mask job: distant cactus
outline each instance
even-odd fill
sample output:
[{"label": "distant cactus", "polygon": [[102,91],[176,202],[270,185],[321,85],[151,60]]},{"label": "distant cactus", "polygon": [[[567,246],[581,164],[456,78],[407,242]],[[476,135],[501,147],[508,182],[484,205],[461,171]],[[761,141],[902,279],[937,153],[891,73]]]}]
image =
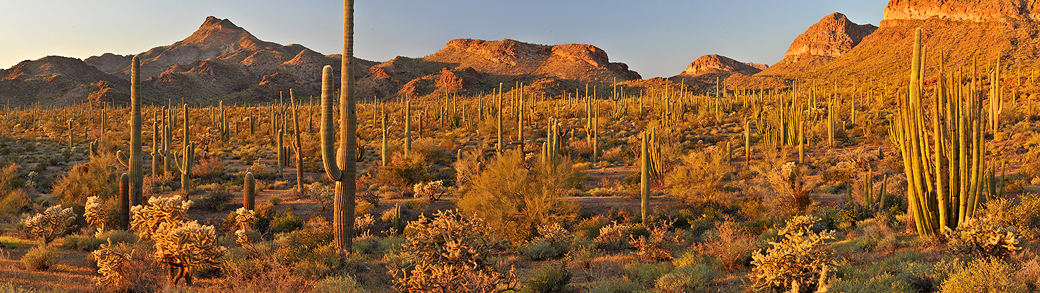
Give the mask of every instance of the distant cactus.
[{"label": "distant cactus", "polygon": [[243,206],[248,210],[255,210],[255,193],[256,193],[254,176],[251,172],[247,172],[245,176],[243,187]]},{"label": "distant cactus", "polygon": [[173,154],[175,164],[180,172],[181,178],[181,188],[186,200],[187,200],[192,188],[191,183],[191,179],[192,169],[195,163],[195,143],[190,141],[190,127],[188,110],[187,105],[184,105],[184,144],[182,152]]}]

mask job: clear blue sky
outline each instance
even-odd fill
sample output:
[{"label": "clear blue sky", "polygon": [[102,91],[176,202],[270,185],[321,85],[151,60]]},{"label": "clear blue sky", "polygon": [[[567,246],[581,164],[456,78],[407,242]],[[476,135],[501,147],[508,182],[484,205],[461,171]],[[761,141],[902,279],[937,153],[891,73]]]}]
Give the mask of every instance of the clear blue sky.
[{"label": "clear blue sky", "polygon": [[[704,54],[722,54],[741,61],[772,64],[780,60],[794,38],[823,17],[835,11],[845,13],[853,22],[879,25],[887,0],[815,0],[793,1],[754,0],[636,1],[602,0],[597,1],[545,0],[515,1],[487,0],[442,1],[428,0],[358,0],[355,4],[355,56],[373,61],[386,61],[396,56],[421,57],[435,52],[451,39],[464,38],[495,40],[506,38],[541,44],[586,43],[605,49],[612,62],[625,62],[645,78],[679,74],[689,62]],[[263,40],[284,44],[298,43],[325,54],[341,53],[342,23],[342,1],[204,0],[40,0],[30,1],[0,0],[0,68],[8,68],[21,61],[55,55],[83,58],[104,53],[136,54],[156,46],[171,44],[188,36],[210,15],[228,19]]]}]

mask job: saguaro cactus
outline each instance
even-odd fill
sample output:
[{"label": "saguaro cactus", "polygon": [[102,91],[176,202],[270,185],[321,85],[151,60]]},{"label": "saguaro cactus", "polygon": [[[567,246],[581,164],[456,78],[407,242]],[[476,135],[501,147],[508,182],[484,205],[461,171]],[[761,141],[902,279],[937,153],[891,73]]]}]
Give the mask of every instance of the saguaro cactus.
[{"label": "saguaro cactus", "polygon": [[245,209],[250,210],[255,210],[255,180],[254,176],[251,172],[247,172],[245,176],[243,187],[243,205]]},{"label": "saguaro cactus", "polygon": [[187,104],[183,105],[184,113],[184,146],[180,154],[173,154],[175,163],[181,175],[181,187],[186,201],[191,190],[191,181],[190,177],[195,160],[195,146],[194,142],[190,142],[190,124]]},{"label": "saguaro cactus", "polygon": [[338,150],[335,146],[333,115],[333,101],[329,95],[332,91],[332,66],[324,66],[322,74],[322,92],[321,96],[322,110],[322,120],[320,130],[321,136],[322,160],[327,176],[335,182],[334,213],[333,225],[334,231],[334,244],[337,250],[343,253],[351,251],[354,232],[355,191],[356,164],[355,160],[357,147],[356,134],[356,113],[353,60],[353,0],[344,0],[344,46],[341,61],[341,86],[339,106],[340,110],[340,144]]},{"label": "saguaro cactus", "polygon": [[411,107],[410,101],[406,100],[405,105],[405,120],[404,118],[405,123],[404,128],[405,148],[404,152],[405,158],[409,156],[411,152]]},{"label": "saguaro cactus", "polygon": [[130,213],[129,188],[129,175],[125,172],[120,175],[119,182],[119,206],[118,225],[121,229],[125,230],[129,229]]},{"label": "saguaro cactus", "polygon": [[130,179],[129,190],[129,205],[133,206],[142,204],[143,172],[141,126],[141,105],[140,62],[138,56],[132,57],[131,72],[131,133],[129,167],[128,165]]},{"label": "saguaro cactus", "polygon": [[644,132],[640,135],[642,141],[640,151],[640,184],[641,206],[642,221],[645,227],[648,224],[649,204],[648,205],[650,172],[650,163],[648,151],[648,134]]}]

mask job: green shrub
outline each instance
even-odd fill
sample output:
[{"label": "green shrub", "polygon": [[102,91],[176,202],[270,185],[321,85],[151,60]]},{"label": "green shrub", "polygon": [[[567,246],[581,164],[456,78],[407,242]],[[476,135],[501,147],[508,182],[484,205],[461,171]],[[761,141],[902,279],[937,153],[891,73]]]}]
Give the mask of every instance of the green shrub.
[{"label": "green shrub", "polygon": [[49,269],[55,262],[58,256],[54,249],[44,245],[37,246],[29,250],[21,259],[21,261],[27,269],[35,271],[43,271]]},{"label": "green shrub", "polygon": [[681,201],[688,204],[709,202],[724,203],[730,201],[729,193],[724,190],[723,186],[733,172],[734,168],[726,160],[725,150],[713,146],[701,151],[695,150],[683,155],[681,163],[665,175],[664,182],[670,189],[669,193]]},{"label": "green shrub", "polygon": [[624,269],[623,274],[631,280],[648,285],[652,285],[662,276],[672,271],[673,268],[671,264],[667,262],[647,263],[637,262],[633,262],[624,265]]},{"label": "green shrub", "polygon": [[385,185],[409,188],[416,184],[430,179],[430,175],[426,169],[426,161],[424,157],[420,156],[413,156],[405,157],[400,153],[395,153],[386,166],[379,167],[376,176],[378,182]]},{"label": "green shrub", "polygon": [[92,237],[85,237],[73,235],[69,235],[64,238],[61,245],[62,248],[73,250],[76,249],[83,251],[92,251],[98,249],[100,245],[106,242],[106,240]]},{"label": "green shrub", "polygon": [[570,251],[574,238],[572,234],[557,223],[553,223],[538,228],[538,237],[531,241],[528,247],[524,250],[524,254],[528,257],[535,260],[541,260],[555,258],[564,255]]},{"label": "green shrub", "polygon": [[941,292],[945,293],[992,292],[1005,292],[1010,293],[1023,292],[1027,292],[1024,284],[1018,282],[1011,277],[1014,271],[1010,265],[998,258],[984,258],[972,261],[967,267],[952,274],[942,283]]},{"label": "green shrub", "polygon": [[671,272],[660,277],[655,284],[655,288],[657,292],[672,293],[677,293],[708,292],[709,287],[716,274],[715,269],[707,265],[701,264],[690,267],[681,267],[676,269]]},{"label": "green shrub", "polygon": [[564,254],[551,244],[551,243],[539,241],[540,242],[532,242],[528,247],[523,250],[524,255],[529,258],[533,260],[543,260],[555,258]]},{"label": "green shrub", "polygon": [[574,205],[558,199],[558,195],[568,189],[579,185],[583,177],[580,172],[573,169],[571,163],[565,159],[560,160],[558,164],[545,164],[537,163],[528,168],[520,152],[509,150],[489,163],[487,169],[480,173],[463,195],[458,204],[459,209],[468,214],[474,214],[486,220],[488,225],[496,232],[507,237],[514,243],[524,243],[532,239],[537,228],[552,223],[567,223],[576,218],[577,209]]},{"label": "green shrub", "polygon": [[118,166],[117,160],[114,153],[103,153],[93,157],[89,162],[74,166],[66,173],[58,177],[52,188],[52,194],[59,198],[61,204],[66,205],[77,203],[81,204],[85,202],[88,196],[99,196],[103,198],[107,198],[114,197],[118,191],[118,183],[116,166]]},{"label": "green shrub", "polygon": [[302,219],[292,213],[291,208],[286,208],[286,210],[279,214],[277,214],[271,219],[270,224],[270,229],[272,233],[278,233],[289,232],[294,231],[302,227],[304,223]]},{"label": "green shrub", "polygon": [[319,281],[314,287],[312,292],[319,293],[364,293],[368,292],[352,277],[348,275],[341,275],[339,276],[333,276],[327,277]]},{"label": "green shrub", "polygon": [[562,264],[558,265],[550,264],[538,268],[532,272],[532,276],[527,280],[527,288],[532,292],[560,292],[566,287],[572,277],[572,273],[566,269],[566,266]]},{"label": "green shrub", "polygon": [[608,278],[605,280],[601,280],[594,283],[589,287],[589,292],[594,293],[627,293],[636,292],[644,289],[644,287],[638,283],[621,278]]},{"label": "green shrub", "polygon": [[588,239],[596,239],[599,235],[600,229],[609,224],[611,224],[609,220],[601,215],[597,215],[592,217],[584,219],[580,221],[576,224],[574,228],[574,232],[575,236],[582,237]]},{"label": "green shrub", "polygon": [[269,198],[269,202],[273,205],[277,205],[281,203],[282,199],[279,197],[277,196],[273,196]]},{"label": "green shrub", "polygon": [[234,199],[235,195],[228,191],[223,189],[219,189],[211,192],[206,196],[196,200],[196,205],[201,208],[207,209],[219,212],[226,210],[229,203]]},{"label": "green shrub", "polygon": [[903,279],[889,272],[881,272],[880,274],[871,276],[868,280],[854,279],[840,279],[829,284],[829,292],[863,293],[886,292],[896,293],[897,292],[906,293],[919,292],[912,289],[910,285]]}]

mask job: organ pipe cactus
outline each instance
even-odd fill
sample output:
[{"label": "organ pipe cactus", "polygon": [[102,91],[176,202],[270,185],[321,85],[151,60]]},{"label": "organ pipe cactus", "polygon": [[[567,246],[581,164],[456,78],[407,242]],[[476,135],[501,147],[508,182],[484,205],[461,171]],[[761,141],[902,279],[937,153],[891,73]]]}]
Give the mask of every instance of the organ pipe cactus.
[{"label": "organ pipe cactus", "polygon": [[943,66],[940,65],[938,81],[931,109],[931,130],[930,134],[923,106],[921,32],[920,28],[915,33],[909,95],[899,98],[899,112],[890,130],[890,138],[898,147],[903,155],[904,169],[908,182],[907,198],[909,210],[918,232],[924,236],[931,236],[941,229],[953,229],[974,215],[983,189],[982,180],[985,148],[983,134],[985,127],[982,117],[981,94],[974,85],[978,78],[974,76],[971,86],[963,86],[961,76],[956,76],[951,80],[947,80]]}]

